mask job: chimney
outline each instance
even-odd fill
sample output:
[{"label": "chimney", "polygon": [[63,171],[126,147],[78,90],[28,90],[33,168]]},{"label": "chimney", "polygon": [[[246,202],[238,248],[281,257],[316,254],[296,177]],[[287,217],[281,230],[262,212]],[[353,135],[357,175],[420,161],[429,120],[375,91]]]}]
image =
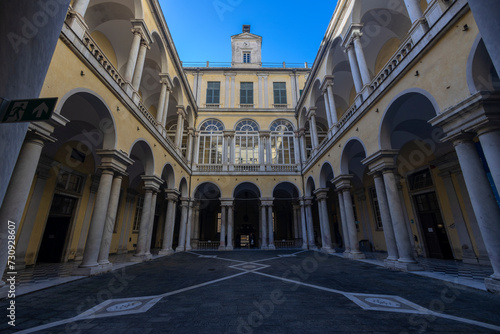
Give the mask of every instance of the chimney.
[{"label": "chimney", "polygon": [[252,26],[248,25],[243,25],[243,33],[250,33],[250,27]]}]

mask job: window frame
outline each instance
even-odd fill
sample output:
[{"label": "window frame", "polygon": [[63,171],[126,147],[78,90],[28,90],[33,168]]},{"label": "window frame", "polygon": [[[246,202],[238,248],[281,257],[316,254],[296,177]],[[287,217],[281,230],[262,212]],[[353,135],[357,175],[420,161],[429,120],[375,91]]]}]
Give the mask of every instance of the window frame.
[{"label": "window frame", "polygon": [[[254,83],[252,82],[240,82],[240,105],[253,105],[254,103]],[[246,92],[245,93],[245,94],[242,93]]]},{"label": "window frame", "polygon": [[[286,82],[273,82],[273,86],[274,102],[275,105],[287,105],[287,93]],[[283,85],[283,88],[278,86]]]},{"label": "window frame", "polygon": [[[220,81],[209,81],[207,83],[206,104],[220,104]],[[217,84],[217,87],[211,87],[211,83],[212,85]]]}]

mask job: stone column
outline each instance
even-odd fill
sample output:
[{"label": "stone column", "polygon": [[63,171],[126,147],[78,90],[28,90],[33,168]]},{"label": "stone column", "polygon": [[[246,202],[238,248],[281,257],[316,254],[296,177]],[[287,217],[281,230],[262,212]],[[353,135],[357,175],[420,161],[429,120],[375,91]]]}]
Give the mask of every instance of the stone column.
[{"label": "stone column", "polygon": [[[114,174],[113,170],[105,169],[102,173],[100,180],[95,204],[88,234],[84,253],[82,262],[79,267],[89,270],[84,274],[91,275],[102,271],[97,262],[106,218]],[[77,270],[79,273],[81,270]]]},{"label": "stone column", "polygon": [[307,231],[308,245],[310,250],[317,250],[317,247],[315,243],[313,219],[312,208],[313,203],[312,202],[312,197],[306,197],[305,202],[305,210],[307,225]]},{"label": "stone column", "polygon": [[263,80],[263,75],[259,74],[257,74],[258,80],[258,84],[259,98],[258,103],[259,103],[258,107],[260,108],[264,108],[264,101],[263,97],[264,93],[263,88],[263,84],[264,78]]},{"label": "stone column", "polygon": [[163,110],[162,119],[161,124],[162,128],[165,128],[167,120],[169,106],[170,100],[170,95],[172,92],[171,88],[168,88],[166,92],[164,105]]},{"label": "stone column", "polygon": [[228,223],[227,226],[227,243],[226,250],[232,250],[234,249],[233,244],[233,238],[234,222],[233,203],[232,203],[226,207],[228,211],[227,214]]},{"label": "stone column", "polygon": [[292,207],[293,217],[293,218],[294,238],[296,242],[300,237],[299,218],[298,214],[299,206],[294,204]]},{"label": "stone column", "polygon": [[332,83],[327,85],[327,93],[330,106],[330,110],[332,122],[333,124],[337,124],[338,122],[337,110],[336,108],[334,96],[333,91],[333,81]]},{"label": "stone column", "polygon": [[181,151],[182,147],[183,134],[184,130],[184,120],[186,116],[185,115],[184,107],[182,106],[177,106],[178,110],[177,115],[178,113],[177,127],[175,139],[175,144],[177,148]]},{"label": "stone column", "polygon": [[412,23],[413,24],[420,19],[423,15],[423,13],[420,6],[420,1],[418,0],[404,0],[410,19]]},{"label": "stone column", "polygon": [[348,228],[346,218],[344,202],[342,190],[338,191],[339,206],[341,221],[343,235],[344,249],[345,249],[344,254],[345,257],[349,257],[351,250],[349,236]]},{"label": "stone column", "polygon": [[260,169],[261,171],[265,171],[265,164],[266,166],[265,159],[265,147],[266,143],[265,134],[261,132],[259,138],[259,157]]},{"label": "stone column", "polygon": [[302,249],[308,249],[308,239],[307,228],[306,215],[305,204],[304,200],[300,200],[300,210],[301,220],[302,240]]},{"label": "stone column", "polygon": [[353,36],[353,42],[356,55],[356,57],[362,80],[364,86],[369,85],[371,82],[371,75],[369,71],[364,53],[362,47],[361,41],[360,39],[362,35],[361,33],[355,33]]},{"label": "stone column", "polygon": [[299,134],[296,130],[294,133],[294,143],[293,141],[294,149],[294,155],[295,163],[298,167],[300,164],[301,159],[300,152]]},{"label": "stone column", "polygon": [[322,95],[324,100],[325,106],[325,111],[327,118],[328,125],[328,129],[331,129],[333,126],[334,125],[332,121],[331,115],[331,111],[330,102],[328,98],[328,94],[326,89],[322,91]]},{"label": "stone column", "polygon": [[92,177],[92,182],[89,195],[87,207],[85,213],[83,224],[80,234],[77,249],[75,256],[75,261],[80,261],[83,259],[83,255],[85,247],[85,243],[87,238],[90,223],[94,206],[95,198],[98,190],[99,184],[100,176],[94,175]]},{"label": "stone column", "polygon": [[174,253],[172,246],[173,242],[173,237],[175,224],[176,212],[176,205],[179,193],[173,190],[167,190],[167,210],[164,225],[163,245],[161,251],[160,249],[159,255],[170,255]]},{"label": "stone column", "polygon": [[40,162],[37,168],[37,176],[34,188],[28,207],[22,228],[18,232],[19,237],[16,246],[16,270],[25,269],[26,265],[25,259],[33,229],[35,225],[36,218],[47,180],[50,176],[50,159],[41,157],[44,161]]},{"label": "stone column", "polygon": [[189,203],[188,199],[185,198],[181,198],[181,216],[179,234],[178,245],[175,251],[178,252],[182,252],[186,250],[186,233],[187,229],[188,209]]},{"label": "stone column", "polygon": [[139,49],[141,45],[142,36],[140,30],[135,27],[132,31],[134,35],[133,40],[129,54],[128,61],[125,68],[123,77],[127,81],[131,83],[134,75],[134,71],[136,67],[137,59],[139,53]]},{"label": "stone column", "polygon": [[358,94],[361,93],[362,89],[363,89],[363,85],[361,76],[356,57],[354,48],[352,44],[350,44],[345,47],[346,48],[346,52],[348,55],[352,75],[356,91]]},{"label": "stone column", "polygon": [[193,139],[195,131],[195,129],[191,127],[189,127],[188,130],[188,136],[187,149],[186,158],[188,162],[188,164],[190,164],[192,160],[193,149],[193,145],[194,141]]},{"label": "stone column", "polygon": [[315,116],[316,112],[316,108],[312,107],[309,111],[307,116],[309,120],[310,130],[311,139],[312,145],[312,151],[316,150],[319,145],[318,138],[316,122]]},{"label": "stone column", "polygon": [[190,200],[188,204],[188,213],[187,217],[186,234],[186,243],[185,250],[188,251],[192,249],[191,240],[192,236],[191,231],[192,233],[193,217],[193,211],[194,201]]},{"label": "stone column", "polygon": [[154,225],[154,220],[156,212],[156,207],[158,191],[153,191],[152,196],[149,223],[146,246],[146,256],[148,257],[152,257],[151,250],[152,238],[153,238],[152,234]]},{"label": "stone column", "polygon": [[145,40],[141,40],[140,46],[137,60],[132,81],[132,85],[135,90],[139,91],[140,86],[142,78],[145,60],[147,51],[149,48],[148,44]]},{"label": "stone column", "polygon": [[314,192],[318,201],[321,232],[322,247],[321,251],[328,253],[334,253],[335,251],[331,246],[331,233],[330,224],[327,205],[327,198],[328,189],[318,189]]},{"label": "stone column", "polygon": [[359,244],[357,238],[357,232],[355,219],[354,215],[352,199],[350,189],[347,188],[343,189],[344,208],[346,216],[346,223],[348,230],[350,247],[351,245],[350,257],[356,259],[365,258],[364,254],[360,252],[359,248]]},{"label": "stone column", "polygon": [[269,90],[268,86],[269,82],[269,76],[266,74],[264,77],[264,106],[265,108],[269,108],[270,107],[269,100]]},{"label": "stone column", "polygon": [[500,156],[499,152],[500,144],[500,128],[496,127],[487,127],[479,130],[478,135],[489,169],[498,192],[500,192]]},{"label": "stone column", "polygon": [[200,223],[199,219],[200,209],[200,203],[196,202],[194,207],[193,218],[193,248],[197,249],[198,248],[198,244],[200,237]]},{"label": "stone column", "polygon": [[169,88],[168,83],[168,79],[164,78],[167,76],[164,74],[160,74],[161,79],[160,82],[161,86],[160,95],[158,103],[157,116],[157,121],[159,125],[164,127],[163,124],[163,117],[165,110],[165,102],[167,94],[167,92]]},{"label": "stone column", "polygon": [[230,77],[228,74],[224,74],[226,78],[225,79],[225,88],[224,86],[225,92],[225,101],[224,108],[229,108],[230,106],[230,99],[229,84]]},{"label": "stone column", "polygon": [[226,226],[227,220],[226,214],[227,210],[226,206],[221,203],[221,222],[220,241],[219,250],[222,251],[226,250]]},{"label": "stone column", "polygon": [[237,75],[232,75],[231,78],[231,98],[230,107],[233,108],[235,107],[235,89],[236,91],[235,84],[235,76]]},{"label": "stone column", "polygon": [[454,144],[465,181],[472,203],[478,224],[485,243],[494,273],[490,277],[485,280],[486,288],[490,291],[500,294],[500,243],[497,241],[500,240],[500,210],[489,181],[485,173],[477,150],[471,136],[469,137],[463,137],[455,140]]},{"label": "stone column", "polygon": [[160,185],[165,181],[155,176],[142,176],[144,183],[145,195],[144,197],[143,208],[140,222],[138,239],[137,243],[136,252],[133,257],[131,261],[139,262],[151,259],[151,255],[148,248],[147,249],[148,244],[149,228],[150,228],[151,218],[154,213],[152,210],[153,196],[153,192],[158,192]]},{"label": "stone column", "polygon": [[75,0],[72,6],[74,11],[83,17],[84,17],[90,2],[90,0]]},{"label": "stone column", "polygon": [[305,129],[303,128],[299,130],[298,137],[299,135],[300,150],[302,157],[302,163],[305,164],[307,160],[306,139],[305,141]]},{"label": "stone column", "polygon": [[261,249],[264,250],[270,249],[268,247],[267,231],[268,233],[267,224],[267,211],[266,204],[267,203],[262,200],[261,201],[261,226],[262,224],[261,231]]},{"label": "stone column", "polygon": [[120,196],[121,185],[123,179],[122,175],[117,174],[113,179],[109,201],[106,215],[104,228],[99,251],[98,260],[98,265],[107,265],[111,266],[111,263],[109,261],[109,255],[110,249],[117,213]]},{"label": "stone column", "polygon": [[273,206],[272,202],[270,203],[269,203],[267,207],[268,213],[268,220],[267,218],[268,223],[269,235],[269,240],[268,249],[271,250],[275,250],[274,239],[273,219]]},{"label": "stone column", "polygon": [[389,208],[389,204],[387,198],[384,181],[380,172],[376,172],[374,175],[375,186],[376,190],[378,203],[382,222],[383,229],[387,250],[388,255],[384,262],[386,267],[395,267],[394,261],[397,261],[399,257],[392,221]]},{"label": "stone column", "polygon": [[394,172],[389,169],[383,171],[383,176],[387,198],[395,235],[399,256],[398,262],[396,264],[396,269],[411,270],[418,269],[411,265],[417,263],[414,257],[410,239],[408,234],[407,223],[405,220],[401,201],[400,200],[398,188],[396,181]]}]

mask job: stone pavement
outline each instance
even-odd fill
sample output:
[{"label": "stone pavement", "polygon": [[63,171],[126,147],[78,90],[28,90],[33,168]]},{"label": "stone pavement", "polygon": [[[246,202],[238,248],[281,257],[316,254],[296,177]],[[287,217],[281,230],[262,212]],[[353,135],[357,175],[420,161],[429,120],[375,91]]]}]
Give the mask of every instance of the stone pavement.
[{"label": "stone pavement", "polygon": [[[500,332],[500,297],[486,292],[410,273],[396,272],[369,263],[355,261],[311,251],[282,250],[274,251],[197,252],[181,253],[117,270],[111,273],[72,282],[24,295],[16,298],[16,327],[13,331],[4,315],[0,328],[1,333],[17,332],[22,333],[286,333],[493,333]],[[6,315],[8,299],[0,302],[0,308]]]}]

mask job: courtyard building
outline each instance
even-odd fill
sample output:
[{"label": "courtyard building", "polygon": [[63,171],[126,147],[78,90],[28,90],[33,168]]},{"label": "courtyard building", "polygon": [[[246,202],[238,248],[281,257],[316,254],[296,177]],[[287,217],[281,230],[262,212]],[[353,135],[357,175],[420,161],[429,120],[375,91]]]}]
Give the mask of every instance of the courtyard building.
[{"label": "courtyard building", "polygon": [[[157,0],[72,0],[39,97],[59,97],[51,121],[30,123],[0,208],[0,229],[7,231],[8,220],[16,223],[16,266],[18,270],[38,263],[78,261],[74,275],[93,275],[112,270],[109,254],[133,253],[136,262],[151,260],[152,254],[168,255],[193,250],[213,250],[302,248],[361,260],[367,252],[384,252],[385,266],[400,271],[420,270],[419,258],[451,259],[492,267],[494,273],[484,281],[489,291],[500,293],[500,117],[499,57],[480,24],[482,11],[475,12],[472,0],[339,0],[313,64],[266,63],[262,55],[262,37],[252,33],[252,26],[244,24],[241,33],[228,37],[228,52],[232,52],[232,63],[182,63]],[[6,246],[0,250],[0,267],[5,268],[8,258]],[[3,246],[8,235],[1,234]]]}]

